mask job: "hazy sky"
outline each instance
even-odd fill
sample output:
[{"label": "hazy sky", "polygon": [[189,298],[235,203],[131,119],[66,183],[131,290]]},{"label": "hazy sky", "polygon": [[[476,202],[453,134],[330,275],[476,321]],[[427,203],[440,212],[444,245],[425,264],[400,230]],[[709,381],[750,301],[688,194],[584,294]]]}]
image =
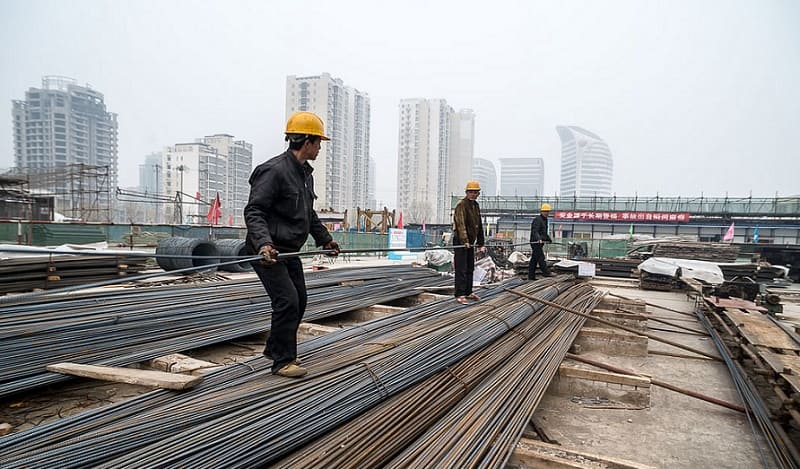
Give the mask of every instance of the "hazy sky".
[{"label": "hazy sky", "polygon": [[444,98],[455,108],[472,108],[476,115],[475,157],[542,157],[545,161],[545,193],[558,192],[561,148],[555,125],[579,125],[606,139],[614,158],[613,191],[618,195],[716,195],[747,196],[800,195],[800,153],[794,143],[800,130],[800,1],[644,1],[526,1],[512,2],[407,0],[400,2],[360,1],[71,1],[0,0],[0,167],[12,167],[11,99],[23,99],[27,88],[40,85],[42,75],[67,75],[104,93],[108,109],[119,114],[120,185],[135,185],[145,154],[213,133],[228,133],[254,143],[256,164],[283,151],[285,76],[327,73],[372,96],[371,154],[378,166],[377,199],[392,207],[395,201],[399,100],[411,97]]}]

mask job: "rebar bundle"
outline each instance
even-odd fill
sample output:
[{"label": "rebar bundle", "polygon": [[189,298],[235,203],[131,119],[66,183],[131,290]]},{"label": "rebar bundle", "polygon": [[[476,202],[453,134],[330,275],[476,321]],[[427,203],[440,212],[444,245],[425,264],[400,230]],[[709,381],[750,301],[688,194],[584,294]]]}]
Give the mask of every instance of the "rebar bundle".
[{"label": "rebar bundle", "polygon": [[[301,344],[300,357],[311,372],[305,379],[289,380],[271,375],[269,361],[262,356],[209,374],[198,387],[183,393],[156,391],[125,402],[82,414],[0,439],[0,464],[4,467],[86,467],[252,467],[267,464],[336,428],[367,410],[434,374],[454,365],[503,336],[543,308],[542,304],[522,299],[499,288],[485,290],[484,301],[465,307],[450,299],[430,303],[393,315],[319,337]],[[523,285],[522,290],[552,301],[573,283],[563,277]],[[518,286],[518,280],[505,286]]]},{"label": "rebar bundle", "polygon": [[[563,357],[566,350],[584,319],[549,307],[528,319],[496,341],[453,366],[441,371],[298,450],[273,465],[277,467],[327,467],[348,468],[384,466],[395,455],[413,443],[414,447],[427,448],[426,455],[431,456],[431,448],[438,448],[452,458],[461,453],[483,453],[467,449],[471,446],[488,445],[500,451],[499,457],[509,453]],[[578,310],[589,311],[599,299],[587,285],[572,287],[555,301]],[[463,467],[472,465],[453,462],[411,460],[421,455],[411,452],[403,459],[403,466],[424,467]],[[464,416],[478,418],[485,425],[499,427],[470,432]],[[485,436],[495,431],[505,437],[504,445],[499,447],[497,439]],[[436,428],[424,436],[420,436],[429,428]]]},{"label": "rebar bundle", "polygon": [[[46,371],[46,365],[65,361],[99,365],[125,365],[269,330],[270,303],[259,280],[250,279],[195,286],[173,286],[84,293],[63,297],[33,300],[2,307],[0,312],[0,396],[70,379],[66,376]],[[305,319],[313,320],[417,294],[416,287],[448,284],[452,281],[429,269],[394,266],[356,269],[337,269],[312,273],[308,275],[309,301]]]}]

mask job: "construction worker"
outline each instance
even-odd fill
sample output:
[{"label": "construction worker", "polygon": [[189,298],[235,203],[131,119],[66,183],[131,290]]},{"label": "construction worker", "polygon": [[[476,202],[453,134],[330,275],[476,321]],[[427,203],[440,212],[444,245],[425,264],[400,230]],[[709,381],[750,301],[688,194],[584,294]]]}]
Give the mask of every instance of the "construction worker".
[{"label": "construction worker", "polygon": [[307,304],[307,293],[300,257],[277,258],[279,253],[298,252],[311,234],[317,245],[333,251],[332,255],[338,254],[339,247],[319,219],[313,207],[316,196],[313,186],[312,167],[309,163],[317,158],[322,140],[330,140],[325,134],[322,120],[311,112],[296,112],[287,120],[284,139],[290,143],[287,151],[257,166],[250,177],[251,190],[248,203],[243,210],[247,231],[247,247],[263,256],[263,260],[252,264],[271,300],[272,312],[270,334],[263,354],[273,360],[272,374],[295,378],[303,377],[307,372],[297,359],[297,332]]},{"label": "construction worker", "polygon": [[548,217],[552,207],[546,203],[542,203],[540,210],[540,215],[534,217],[531,225],[530,238],[530,242],[532,253],[528,269],[528,280],[536,280],[535,271],[538,264],[543,276],[550,276],[543,248],[545,242],[553,242],[548,233]]},{"label": "construction worker", "polygon": [[479,296],[472,292],[474,264],[474,247],[478,246],[483,252],[484,238],[479,205],[476,201],[480,193],[480,184],[476,181],[469,181],[465,188],[465,197],[459,201],[455,209],[453,219],[453,246],[463,245],[463,247],[454,249],[455,289],[455,298],[459,303],[466,304],[468,299],[479,300]]}]

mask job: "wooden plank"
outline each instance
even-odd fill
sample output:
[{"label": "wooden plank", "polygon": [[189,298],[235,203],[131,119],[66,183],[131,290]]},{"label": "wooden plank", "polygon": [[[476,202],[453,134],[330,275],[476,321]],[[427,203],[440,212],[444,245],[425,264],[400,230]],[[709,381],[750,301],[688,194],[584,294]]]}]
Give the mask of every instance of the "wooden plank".
[{"label": "wooden plank", "polygon": [[168,373],[158,371],[106,366],[88,365],[73,363],[60,363],[47,366],[48,371],[77,376],[109,381],[179,390],[188,389],[202,382],[202,377]]},{"label": "wooden plank", "polygon": [[599,467],[610,469],[654,469],[654,467],[616,458],[612,458],[566,448],[562,446],[550,444],[528,439],[522,438],[518,443],[508,462],[513,466],[523,468],[570,469],[576,468],[595,469]]},{"label": "wooden plank", "polygon": [[719,308],[744,309],[756,310],[758,311],[767,312],[767,309],[757,305],[751,301],[738,298],[721,298],[714,296],[710,296],[709,298],[714,305]]},{"label": "wooden plank", "polygon": [[210,368],[216,368],[220,366],[219,364],[196,359],[185,355],[176,353],[156,358],[147,362],[149,366],[158,370],[170,373],[191,373],[198,370]]},{"label": "wooden plank", "polygon": [[800,356],[792,354],[778,354],[762,348],[757,348],[757,352],[762,359],[778,374],[779,374],[791,385],[795,392],[800,392]]},{"label": "wooden plank", "polygon": [[305,322],[301,322],[298,328],[298,334],[309,338],[314,337],[325,335],[335,331],[339,331],[342,329],[335,327],[326,326]]},{"label": "wooden plank", "polygon": [[758,313],[748,313],[733,309],[725,308],[724,315],[728,317],[742,336],[750,343],[754,345],[785,350],[800,351],[800,347],[778,326],[770,321],[765,315]]},{"label": "wooden plank", "polygon": [[638,387],[644,387],[648,388],[651,386],[650,379],[643,377],[621,374],[604,371],[594,370],[561,364],[559,368],[559,375],[565,377],[570,377],[595,381]]},{"label": "wooden plank", "polygon": [[365,311],[380,313],[396,313],[401,312],[406,310],[407,308],[393,306],[387,305],[377,304],[361,309]]}]

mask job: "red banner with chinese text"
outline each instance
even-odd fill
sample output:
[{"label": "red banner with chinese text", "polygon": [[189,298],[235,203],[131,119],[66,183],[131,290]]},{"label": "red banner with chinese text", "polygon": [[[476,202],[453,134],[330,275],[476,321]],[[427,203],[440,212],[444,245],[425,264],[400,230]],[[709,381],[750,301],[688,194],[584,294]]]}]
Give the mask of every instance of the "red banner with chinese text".
[{"label": "red banner with chinese text", "polygon": [[555,219],[564,220],[597,221],[626,222],[656,222],[679,223],[684,223],[689,221],[690,217],[689,213],[660,212],[619,212],[615,211],[611,212],[605,211],[557,211],[553,214]]}]

